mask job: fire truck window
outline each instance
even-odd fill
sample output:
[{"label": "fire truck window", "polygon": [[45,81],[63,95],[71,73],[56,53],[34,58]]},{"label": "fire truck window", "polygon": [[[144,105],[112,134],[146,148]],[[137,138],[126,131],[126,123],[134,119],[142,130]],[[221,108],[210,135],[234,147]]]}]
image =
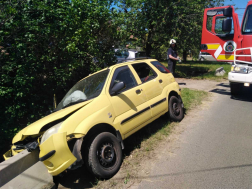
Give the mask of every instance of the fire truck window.
[{"label": "fire truck window", "polygon": [[231,32],[226,32],[222,31],[222,23],[225,18],[226,20],[226,17],[220,17],[218,18],[217,16],[215,24],[215,33],[218,34],[233,34],[234,33],[233,22],[232,23],[232,27]]},{"label": "fire truck window", "polygon": [[228,17],[226,17],[223,16],[223,10],[217,10],[215,11],[208,11],[207,14],[207,20],[206,27],[209,32],[216,34],[232,34],[234,33],[233,26],[233,21],[232,24],[232,29],[230,33],[226,32],[223,32],[222,29],[222,21]]},{"label": "fire truck window", "polygon": [[209,16],[207,18],[207,30],[210,31],[211,31],[212,25],[212,23],[213,17]]},{"label": "fire truck window", "polygon": [[252,6],[249,6],[246,13],[244,20],[243,26],[242,29],[243,33],[252,33]]}]

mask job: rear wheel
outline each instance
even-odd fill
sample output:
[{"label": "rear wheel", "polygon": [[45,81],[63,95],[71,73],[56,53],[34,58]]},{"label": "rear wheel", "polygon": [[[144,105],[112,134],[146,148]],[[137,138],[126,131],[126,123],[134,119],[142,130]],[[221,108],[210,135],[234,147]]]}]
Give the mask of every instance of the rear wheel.
[{"label": "rear wheel", "polygon": [[103,132],[96,136],[89,144],[91,144],[88,150],[86,150],[87,154],[84,154],[87,156],[86,161],[87,159],[86,166],[88,166],[88,170],[92,172],[95,176],[99,178],[108,179],[112,177],[119,171],[122,161],[122,151],[120,143],[116,137],[112,134],[108,132]]},{"label": "rear wheel", "polygon": [[237,95],[241,93],[243,85],[242,83],[236,83],[230,82],[231,95]]},{"label": "rear wheel", "polygon": [[175,96],[171,96],[169,100],[169,115],[171,119],[171,120],[176,121],[181,121],[183,119],[184,115],[184,110],[182,104],[182,100],[179,99]]}]

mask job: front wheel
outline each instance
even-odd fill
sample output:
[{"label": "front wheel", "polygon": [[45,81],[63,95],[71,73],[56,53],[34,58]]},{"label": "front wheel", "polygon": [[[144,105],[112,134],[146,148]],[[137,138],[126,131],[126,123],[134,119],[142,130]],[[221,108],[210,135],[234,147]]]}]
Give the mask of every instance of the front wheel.
[{"label": "front wheel", "polygon": [[182,104],[182,100],[179,99],[175,96],[171,96],[169,100],[169,115],[171,119],[171,120],[176,121],[181,121],[183,119],[184,115],[184,110]]},{"label": "front wheel", "polygon": [[112,134],[108,132],[103,132],[96,136],[92,142],[88,151],[88,156],[87,161],[89,162],[86,162],[89,169],[95,176],[99,178],[108,179],[112,177],[119,171],[122,161],[122,151],[120,143],[116,137]]}]

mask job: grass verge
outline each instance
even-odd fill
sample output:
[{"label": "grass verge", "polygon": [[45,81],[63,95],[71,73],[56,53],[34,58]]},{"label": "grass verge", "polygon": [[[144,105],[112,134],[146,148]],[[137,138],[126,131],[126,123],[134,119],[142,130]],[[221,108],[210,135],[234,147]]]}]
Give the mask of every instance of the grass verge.
[{"label": "grass verge", "polygon": [[[167,114],[159,118],[128,138],[124,141],[125,147],[124,152],[124,159],[121,168],[119,172],[116,176],[109,180],[99,181],[92,184],[93,187],[98,188],[127,188],[136,182],[138,182],[136,178],[138,177],[140,173],[147,165],[145,165],[145,161],[155,159],[155,155],[154,151],[158,149],[159,144],[169,135],[174,127],[178,124],[173,122],[171,123],[167,118]],[[201,104],[204,99],[208,96],[207,92],[195,90],[184,88],[182,91],[182,97],[186,111],[190,110]],[[148,174],[147,172],[144,173]]]},{"label": "grass verge", "polygon": [[[175,73],[176,71],[175,76],[178,77],[186,78],[199,79],[206,79],[220,81],[223,79],[227,79],[228,77],[228,72],[230,71],[231,67],[232,66],[228,63],[223,62],[217,62],[205,61],[201,62],[197,61],[189,61],[186,63],[177,63]],[[223,67],[226,73],[225,72],[224,76],[215,76],[215,69],[222,67]],[[162,61],[161,63],[167,67],[168,66],[167,61]]]}]

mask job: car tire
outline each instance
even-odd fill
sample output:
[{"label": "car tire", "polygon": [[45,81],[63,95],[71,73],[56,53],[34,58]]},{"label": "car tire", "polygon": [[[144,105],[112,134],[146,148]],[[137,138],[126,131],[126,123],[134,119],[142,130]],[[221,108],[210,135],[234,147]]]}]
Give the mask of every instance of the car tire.
[{"label": "car tire", "polygon": [[169,116],[172,121],[181,121],[184,117],[184,109],[182,105],[182,101],[175,96],[171,96],[169,100],[169,105],[168,110]]},{"label": "car tire", "polygon": [[202,56],[200,59],[200,61],[204,61],[205,60]]},{"label": "car tire", "polygon": [[241,93],[243,85],[241,84],[243,83],[236,83],[230,82],[230,85],[231,95],[237,95]]},{"label": "car tire", "polygon": [[90,142],[90,146],[88,150],[85,151],[89,154],[84,154],[88,157],[84,159],[88,162],[85,162],[88,167],[88,170],[95,176],[102,179],[108,179],[112,177],[119,171],[122,161],[122,151],[120,143],[118,139],[112,134],[108,132],[103,132],[96,136],[93,141]]}]

